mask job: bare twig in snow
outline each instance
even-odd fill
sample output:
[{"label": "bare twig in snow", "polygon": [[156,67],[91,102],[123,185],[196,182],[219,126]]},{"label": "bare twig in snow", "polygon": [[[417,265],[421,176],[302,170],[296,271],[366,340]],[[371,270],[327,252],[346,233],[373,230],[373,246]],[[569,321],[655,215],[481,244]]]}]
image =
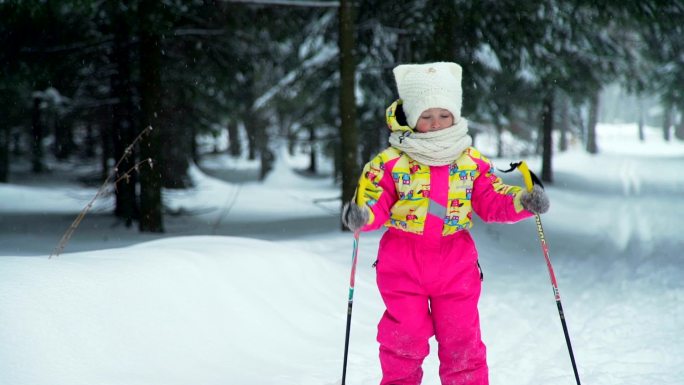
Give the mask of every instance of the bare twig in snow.
[{"label": "bare twig in snow", "polygon": [[153,127],[149,126],[142,131],[124,151],[124,153],[112,170],[109,175],[100,187],[94,197],[89,201],[66,231],[55,248],[52,252],[49,257],[59,256],[66,246],[75,231],[88,212],[93,206],[96,200],[105,193],[110,185],[116,187],[117,183],[125,179],[127,182],[133,170],[137,172],[140,166],[147,163],[152,169],[153,163],[151,157],[140,161],[116,179],[120,165],[132,152],[133,148],[141,139],[145,135],[151,131]]}]

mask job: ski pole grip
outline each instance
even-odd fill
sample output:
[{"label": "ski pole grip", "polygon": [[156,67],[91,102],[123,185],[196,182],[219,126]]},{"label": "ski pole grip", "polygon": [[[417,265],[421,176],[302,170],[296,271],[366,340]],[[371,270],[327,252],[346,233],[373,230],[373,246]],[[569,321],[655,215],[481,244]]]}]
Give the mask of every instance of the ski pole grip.
[{"label": "ski pole grip", "polygon": [[522,175],[527,190],[531,192],[533,189],[533,181],[531,175],[531,173],[525,161],[521,161],[517,168],[519,169]]}]

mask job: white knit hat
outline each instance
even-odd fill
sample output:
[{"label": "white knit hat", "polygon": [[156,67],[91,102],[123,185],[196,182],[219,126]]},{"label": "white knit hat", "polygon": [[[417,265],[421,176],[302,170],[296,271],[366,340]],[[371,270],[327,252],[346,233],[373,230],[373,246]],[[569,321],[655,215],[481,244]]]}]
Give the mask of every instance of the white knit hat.
[{"label": "white knit hat", "polygon": [[454,117],[454,122],[458,121],[461,115],[462,95],[461,81],[462,77],[462,69],[458,64],[450,62],[436,62],[424,64],[407,64],[396,66],[393,70],[399,95],[403,102],[403,108],[409,126],[414,128],[421,113],[429,108],[442,108],[450,111]]}]

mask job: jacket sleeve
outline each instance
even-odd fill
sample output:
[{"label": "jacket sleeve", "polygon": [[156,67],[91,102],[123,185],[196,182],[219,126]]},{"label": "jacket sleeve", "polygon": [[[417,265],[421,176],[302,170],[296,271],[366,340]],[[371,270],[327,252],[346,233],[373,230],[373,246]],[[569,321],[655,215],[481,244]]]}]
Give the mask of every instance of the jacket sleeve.
[{"label": "jacket sleeve", "polygon": [[486,157],[481,156],[479,157],[471,157],[476,163],[480,172],[473,185],[472,205],[475,212],[484,222],[490,222],[513,223],[534,215],[523,208],[521,203],[520,198],[524,191],[521,187],[508,185],[504,184],[501,179],[493,173],[491,164]]},{"label": "jacket sleeve", "polygon": [[356,201],[359,206],[366,205],[370,212],[368,223],[360,230],[365,231],[370,231],[378,229],[388,221],[390,217],[390,210],[398,198],[392,175],[392,169],[398,158],[392,159],[388,161],[386,155],[380,154],[365,165],[357,187]]}]

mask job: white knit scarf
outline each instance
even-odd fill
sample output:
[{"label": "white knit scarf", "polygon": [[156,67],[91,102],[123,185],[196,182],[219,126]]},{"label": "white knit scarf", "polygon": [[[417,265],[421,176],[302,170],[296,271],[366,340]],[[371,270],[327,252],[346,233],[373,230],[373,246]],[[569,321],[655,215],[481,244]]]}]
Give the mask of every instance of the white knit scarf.
[{"label": "white knit scarf", "polygon": [[394,147],[408,154],[410,157],[419,162],[431,166],[439,166],[451,164],[454,161],[472,144],[472,138],[467,134],[468,128],[468,123],[465,118],[461,118],[455,125],[444,129],[424,133],[404,131],[400,132],[392,132],[389,139],[390,144]]}]

